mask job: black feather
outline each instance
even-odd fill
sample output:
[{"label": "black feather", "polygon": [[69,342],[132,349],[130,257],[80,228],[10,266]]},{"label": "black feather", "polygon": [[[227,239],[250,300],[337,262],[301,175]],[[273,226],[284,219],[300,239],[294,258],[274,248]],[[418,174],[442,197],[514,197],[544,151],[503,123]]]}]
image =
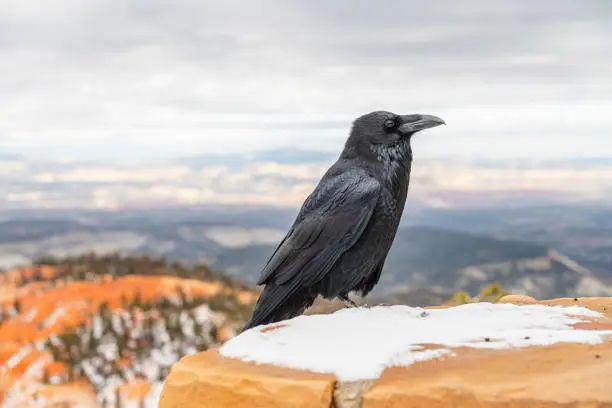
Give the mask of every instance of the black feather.
[{"label": "black feather", "polygon": [[[305,201],[292,226],[263,268],[258,284],[265,286],[251,319],[244,329],[291,318],[304,312],[319,294],[327,298],[347,296],[350,291],[359,291],[364,295],[370,292],[379,280],[387,254],[394,239],[405,203],[409,182],[412,157],[409,134],[396,133],[403,128],[423,129],[418,122],[419,115],[400,116],[387,112],[374,112],[356,119],[341,156],[326,173],[311,195]],[[390,131],[384,124],[390,117],[398,123],[397,131]],[[402,127],[402,118],[410,118],[409,126]],[[421,117],[439,119],[431,116]]]}]

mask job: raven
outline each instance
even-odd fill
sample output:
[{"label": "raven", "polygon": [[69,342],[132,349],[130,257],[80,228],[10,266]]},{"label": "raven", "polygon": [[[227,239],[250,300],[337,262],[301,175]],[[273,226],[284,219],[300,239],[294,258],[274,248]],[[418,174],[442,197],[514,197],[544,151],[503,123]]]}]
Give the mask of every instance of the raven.
[{"label": "raven", "polygon": [[303,204],[293,224],[262,270],[258,285],[265,285],[251,318],[244,329],[288,319],[302,314],[314,301],[319,294],[327,299],[338,298],[349,304],[355,305],[349,298],[349,292],[360,292],[362,297],[367,295],[378,282],[386,258],[395,236],[407,197],[412,160],[411,137],[419,131],[446,123],[439,117],[419,114],[399,115],[385,111],[374,111],[354,120],[350,134],[338,159],[326,172],[317,186]]}]

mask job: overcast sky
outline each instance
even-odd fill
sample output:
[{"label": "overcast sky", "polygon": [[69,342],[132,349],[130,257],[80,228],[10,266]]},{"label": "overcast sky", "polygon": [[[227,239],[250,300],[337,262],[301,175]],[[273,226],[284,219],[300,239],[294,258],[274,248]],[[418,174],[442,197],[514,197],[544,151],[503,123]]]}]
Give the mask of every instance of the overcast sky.
[{"label": "overcast sky", "polygon": [[285,146],[339,150],[353,118],[371,110],[385,109],[403,113],[433,113],[445,118],[449,125],[421,134],[415,142],[415,154],[429,157],[447,155],[489,157],[612,156],[612,1],[608,0],[431,0],[427,1],[305,0],[212,1],[206,0],[1,0],[0,5],[0,153],[55,157],[137,159],[187,155],[218,151],[240,151]]}]

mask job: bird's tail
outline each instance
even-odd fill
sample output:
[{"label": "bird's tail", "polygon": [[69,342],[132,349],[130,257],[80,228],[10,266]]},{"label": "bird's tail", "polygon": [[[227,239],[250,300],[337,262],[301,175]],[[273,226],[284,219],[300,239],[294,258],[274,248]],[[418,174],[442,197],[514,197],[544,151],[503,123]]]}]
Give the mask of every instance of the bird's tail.
[{"label": "bird's tail", "polygon": [[314,302],[316,295],[312,295],[310,291],[290,283],[286,285],[267,284],[259,298],[252,316],[248,323],[244,326],[243,331],[259,325],[267,324],[289,319],[297,316],[301,314]]}]

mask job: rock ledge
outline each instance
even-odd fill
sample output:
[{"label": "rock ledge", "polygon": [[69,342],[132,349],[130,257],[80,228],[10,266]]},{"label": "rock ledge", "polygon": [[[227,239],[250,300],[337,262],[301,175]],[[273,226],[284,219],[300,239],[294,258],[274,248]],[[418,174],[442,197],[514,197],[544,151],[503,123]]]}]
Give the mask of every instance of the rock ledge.
[{"label": "rock ledge", "polygon": [[[501,408],[531,407],[536,408],[568,407],[603,408],[612,407],[612,335],[599,344],[564,343],[497,350],[465,347],[453,348],[453,356],[417,362],[407,366],[385,368],[378,380],[339,382],[334,374],[320,374],[263,364],[257,364],[223,357],[217,349],[184,358],[175,365],[166,381],[160,402],[160,408],[273,407],[320,408],[346,408],[445,407],[470,408],[475,406]],[[577,330],[612,330],[612,298],[558,299],[540,302],[528,297],[508,296],[500,301],[519,305],[582,306],[604,315],[596,318],[584,318],[572,325]],[[422,345],[426,348],[436,349],[436,345]]]}]

